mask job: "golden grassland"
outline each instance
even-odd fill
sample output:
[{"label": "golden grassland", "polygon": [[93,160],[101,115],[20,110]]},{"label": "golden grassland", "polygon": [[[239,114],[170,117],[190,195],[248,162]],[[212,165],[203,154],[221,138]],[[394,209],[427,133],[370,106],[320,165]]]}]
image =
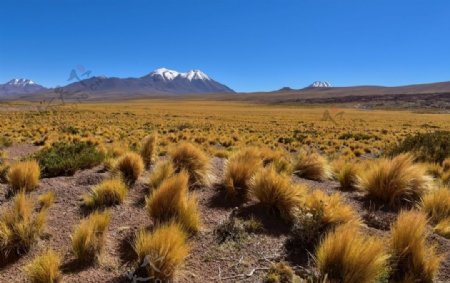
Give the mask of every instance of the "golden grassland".
[{"label": "golden grassland", "polygon": [[35,105],[5,108],[15,111],[0,111],[0,127],[2,134],[16,142],[33,143],[40,145],[49,144],[57,140],[91,138],[99,142],[117,146],[118,150],[124,146],[137,147],[145,136],[156,130],[160,135],[158,139],[158,154],[162,155],[166,153],[170,144],[185,140],[195,143],[212,155],[226,157],[235,150],[248,145],[263,146],[290,151],[296,151],[305,146],[319,150],[331,159],[339,156],[350,159],[366,154],[379,155],[382,150],[412,133],[450,129],[450,115],[442,114],[424,114],[405,111],[394,111],[346,109],[340,109],[333,106],[307,107],[252,104],[232,102],[198,101],[143,100],[111,103],[81,103],[52,108],[45,111],[29,111],[36,108]]}]

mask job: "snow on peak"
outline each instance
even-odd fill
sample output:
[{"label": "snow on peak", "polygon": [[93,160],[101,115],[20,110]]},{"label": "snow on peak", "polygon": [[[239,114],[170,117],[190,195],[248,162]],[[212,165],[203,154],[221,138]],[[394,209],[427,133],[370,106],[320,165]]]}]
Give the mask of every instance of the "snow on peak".
[{"label": "snow on peak", "polygon": [[6,83],[9,85],[20,86],[34,85],[35,83],[32,81],[28,79],[24,79],[20,78],[22,79],[13,79]]},{"label": "snow on peak", "polygon": [[166,80],[170,81],[178,77],[184,78],[190,81],[195,80],[210,80],[210,79],[206,74],[199,70],[191,70],[185,73],[181,73],[176,71],[165,68],[158,68],[149,75],[153,77],[157,76],[161,77],[165,80]]},{"label": "snow on peak", "polygon": [[312,83],[309,87],[318,88],[328,88],[333,86],[329,83],[325,81],[316,81]]}]

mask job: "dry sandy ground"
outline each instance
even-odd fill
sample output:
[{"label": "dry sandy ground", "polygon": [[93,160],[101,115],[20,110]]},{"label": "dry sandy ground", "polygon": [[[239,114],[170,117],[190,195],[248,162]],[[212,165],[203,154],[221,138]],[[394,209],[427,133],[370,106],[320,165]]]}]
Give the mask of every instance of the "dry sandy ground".
[{"label": "dry sandy ground", "polygon": [[[30,194],[33,198],[42,193],[53,191],[56,195],[56,201],[49,211],[45,236],[26,254],[20,255],[14,260],[0,267],[0,282],[26,282],[23,269],[33,256],[49,247],[59,252],[63,258],[63,282],[128,282],[126,275],[134,266],[129,262],[132,258],[131,237],[141,227],[151,228],[153,224],[145,212],[143,200],[147,189],[146,184],[149,172],[145,173],[132,188],[124,204],[111,208],[112,220],[108,230],[107,242],[101,264],[83,267],[76,264],[70,250],[70,236],[74,226],[82,219],[85,212],[80,209],[80,196],[89,191],[91,187],[107,177],[109,173],[103,171],[101,167],[80,171],[73,176],[42,179],[38,189]],[[247,203],[236,210],[238,217],[246,220],[252,216],[263,223],[263,231],[256,233],[250,233],[240,240],[221,243],[217,240],[214,230],[222,221],[228,218],[234,207],[225,201],[219,185],[209,188],[202,188],[195,190],[199,200],[203,224],[201,232],[189,239],[191,247],[190,254],[176,278],[176,282],[261,282],[272,261],[291,260],[291,265],[299,272],[304,272],[304,268],[295,260],[288,257],[285,245],[289,229],[272,215],[265,212],[252,202]],[[386,236],[390,224],[395,218],[395,213],[380,211],[370,212],[360,193],[343,193],[346,200],[358,210],[369,226],[365,229],[371,234]],[[296,182],[305,182],[313,189],[320,189],[330,193],[335,193],[338,186],[336,182],[319,183],[293,177]],[[450,241],[433,234],[429,240],[437,244],[440,252],[450,251]],[[448,254],[443,263],[439,281],[450,282],[450,258]],[[213,173],[220,182],[223,173],[223,160],[215,157],[212,161]],[[10,201],[6,196],[7,185],[0,185],[0,209],[4,208]]]}]

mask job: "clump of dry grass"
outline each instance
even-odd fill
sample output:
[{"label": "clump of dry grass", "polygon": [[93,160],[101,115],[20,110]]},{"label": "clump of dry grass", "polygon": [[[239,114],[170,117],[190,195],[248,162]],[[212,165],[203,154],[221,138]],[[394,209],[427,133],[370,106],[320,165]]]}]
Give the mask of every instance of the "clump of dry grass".
[{"label": "clump of dry grass", "polygon": [[247,199],[248,195],[247,194],[250,180],[255,173],[262,167],[263,163],[260,158],[260,154],[256,148],[247,148],[238,152],[227,161],[225,165],[224,185],[226,189],[228,196],[232,197],[236,197],[240,196],[242,200]]},{"label": "clump of dry grass", "polygon": [[332,177],[332,172],[331,167],[328,162],[324,157],[317,153],[306,153],[305,151],[301,151],[298,156],[296,161],[294,165],[294,174],[302,178],[314,180],[319,181],[324,181]]},{"label": "clump of dry grass", "polygon": [[99,260],[105,243],[106,233],[110,220],[110,215],[108,211],[100,212],[96,211],[90,215],[85,219],[83,219],[79,225],[75,227],[74,231],[71,237],[72,243],[72,251],[76,258],[81,262],[90,262],[94,260]]},{"label": "clump of dry grass", "polygon": [[146,137],[144,139],[141,150],[141,156],[143,160],[146,167],[146,168],[150,168],[150,166],[153,162],[156,151],[157,134],[153,132],[153,134]]},{"label": "clump of dry grass", "polygon": [[293,283],[295,279],[295,275],[294,271],[287,263],[283,262],[273,263],[272,265],[268,271],[268,272],[263,282],[266,283]]},{"label": "clump of dry grass", "polygon": [[444,172],[450,171],[450,158],[446,158],[442,163],[442,167]]},{"label": "clump of dry grass", "polygon": [[338,171],[336,176],[340,184],[340,189],[344,191],[353,191],[357,189],[358,179],[359,174],[360,176],[360,168],[358,164],[351,163],[347,163],[342,166]]},{"label": "clump of dry grass", "polygon": [[428,215],[433,223],[437,223],[443,219],[450,217],[450,189],[444,187],[436,189],[423,196],[420,206],[424,212]]},{"label": "clump of dry grass", "polygon": [[437,274],[442,258],[442,257],[436,254],[434,247],[427,245],[426,241],[427,235],[427,220],[425,215],[418,211],[401,211],[396,221],[391,228],[391,252],[393,256],[392,271],[393,269],[392,279],[396,282],[433,282]]},{"label": "clump of dry grass", "polygon": [[176,271],[187,256],[189,252],[189,248],[186,242],[187,240],[187,235],[179,225],[173,222],[166,225],[158,226],[151,234],[142,230],[138,233],[134,244],[134,248],[139,260],[139,265],[144,267],[148,276],[155,279],[155,281],[166,282],[171,282],[173,279]]},{"label": "clump of dry grass", "polygon": [[114,177],[116,178],[108,179],[103,181],[99,184],[95,186],[89,194],[83,195],[83,204],[89,208],[109,206],[120,204],[123,202],[128,192],[128,188],[121,178]]},{"label": "clump of dry grass", "polygon": [[210,173],[210,168],[209,159],[207,155],[202,151],[198,148],[192,144],[188,143],[182,143],[174,148],[168,153],[173,163],[176,172],[180,172],[184,170],[189,173],[189,184],[196,186],[208,186],[212,183],[212,179]]},{"label": "clump of dry grass", "polygon": [[121,174],[123,178],[128,184],[132,184],[136,182],[136,181],[142,173],[144,169],[144,164],[142,160],[141,156],[133,152],[128,152],[120,157],[116,164],[116,168]]},{"label": "clump of dry grass", "polygon": [[42,210],[43,209],[48,209],[54,202],[56,197],[54,192],[51,191],[44,194],[41,194],[38,198],[38,202]]},{"label": "clump of dry grass", "polygon": [[151,190],[153,190],[159,187],[162,182],[168,178],[174,175],[175,171],[174,167],[171,161],[169,160],[165,160],[167,161],[162,161],[156,164],[156,165],[151,174],[149,178],[149,186]]},{"label": "clump of dry grass", "polygon": [[13,164],[10,168],[7,177],[12,191],[16,192],[21,190],[25,190],[27,192],[34,190],[38,186],[40,175],[40,170],[39,165],[36,161],[32,160],[33,161],[28,161],[20,162]]},{"label": "clump of dry grass", "polygon": [[12,205],[2,212],[0,219],[0,251],[3,257],[7,258],[10,252],[16,252],[27,251],[36,241],[43,231],[45,225],[47,214],[47,209],[42,209],[33,215],[33,203],[30,198],[27,197],[23,191],[17,194],[13,200]]},{"label": "clump of dry grass", "polygon": [[358,188],[367,192],[369,198],[387,205],[392,208],[404,205],[410,205],[418,201],[432,187],[432,178],[426,174],[425,169],[421,166],[413,163],[413,159],[411,155],[403,154],[391,159],[381,159],[374,163],[360,178],[358,184]]},{"label": "clump of dry grass", "polygon": [[186,171],[182,171],[182,172],[169,178],[162,182],[158,189],[153,191],[146,201],[146,207],[149,215],[157,223],[162,223],[174,220],[178,222],[184,228],[192,232],[197,232],[200,227],[200,219],[197,204],[197,199],[188,193],[188,181],[189,177]]},{"label": "clump of dry grass", "polygon": [[290,221],[292,218],[294,210],[299,208],[303,204],[304,192],[293,185],[290,180],[290,176],[280,175],[271,167],[259,170],[250,181],[249,192],[253,196],[263,205],[276,211],[285,221]]},{"label": "clump of dry grass", "polygon": [[27,265],[25,270],[29,281],[33,283],[55,283],[60,281],[61,277],[61,273],[60,269],[61,263],[61,257],[56,253],[52,250],[48,250],[34,258],[31,262]]},{"label": "clump of dry grass", "polygon": [[438,234],[448,239],[450,239],[450,217],[448,218],[446,218],[439,221],[434,228],[434,231]]},{"label": "clump of dry grass", "polygon": [[384,244],[382,240],[372,237],[365,236],[359,231],[357,226],[350,224],[338,226],[334,231],[329,232],[319,245],[316,252],[316,261],[321,274],[333,282],[358,282],[365,283],[374,282],[381,277],[386,270],[386,264],[389,257],[384,248]]}]

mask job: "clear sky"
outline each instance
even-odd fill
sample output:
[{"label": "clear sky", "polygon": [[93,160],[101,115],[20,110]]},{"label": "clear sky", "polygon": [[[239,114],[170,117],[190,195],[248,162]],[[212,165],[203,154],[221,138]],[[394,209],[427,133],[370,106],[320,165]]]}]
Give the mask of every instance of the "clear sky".
[{"label": "clear sky", "polygon": [[336,86],[359,85],[398,85],[427,82],[450,81],[450,0],[228,0],[161,0],[157,1],[43,0],[2,0],[0,4],[0,84],[14,78],[28,78],[46,86],[65,85],[71,70],[78,66],[83,66],[95,75],[126,77],[137,77],[145,75],[160,66],[182,71],[200,69],[215,79],[238,91],[274,90],[286,86],[297,88],[303,87],[316,80],[328,81]]}]

